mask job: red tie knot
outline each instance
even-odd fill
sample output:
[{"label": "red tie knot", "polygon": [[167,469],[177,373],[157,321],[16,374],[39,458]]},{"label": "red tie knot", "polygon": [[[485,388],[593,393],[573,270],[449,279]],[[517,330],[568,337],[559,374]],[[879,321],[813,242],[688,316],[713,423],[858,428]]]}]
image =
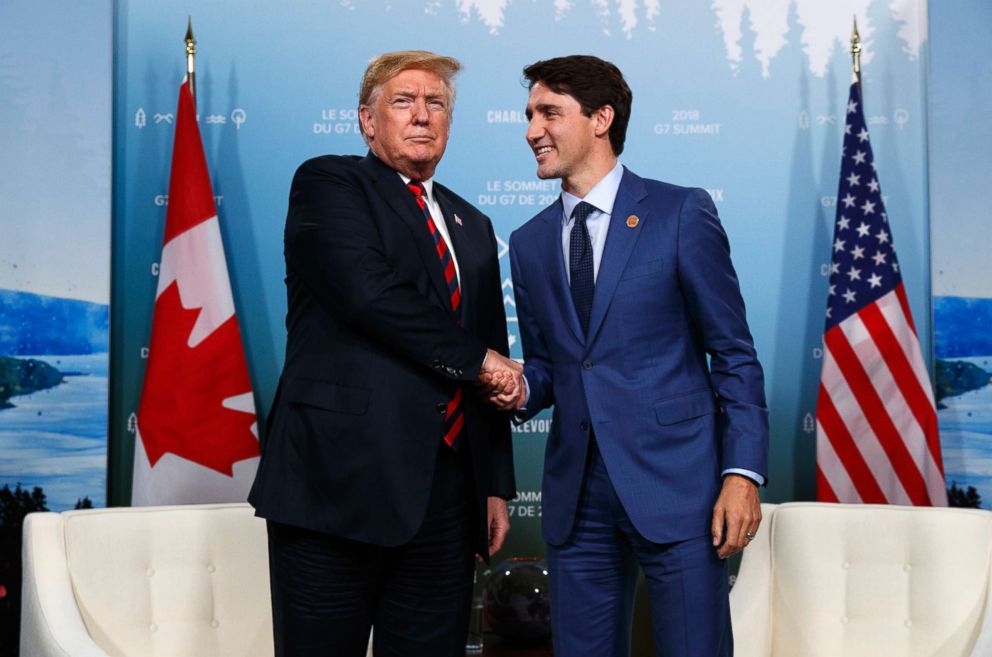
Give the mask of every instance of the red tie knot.
[{"label": "red tie knot", "polygon": [[425,196],[425,189],[422,183],[416,181],[412,181],[407,184],[407,188],[417,197],[421,197]]}]

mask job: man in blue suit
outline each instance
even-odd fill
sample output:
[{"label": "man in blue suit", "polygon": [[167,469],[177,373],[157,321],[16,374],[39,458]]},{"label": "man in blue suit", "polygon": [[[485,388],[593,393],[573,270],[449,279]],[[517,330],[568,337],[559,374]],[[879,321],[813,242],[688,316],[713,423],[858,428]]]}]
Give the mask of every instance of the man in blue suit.
[{"label": "man in blue suit", "polygon": [[633,97],[620,71],[612,64],[591,56],[569,56],[538,62],[523,70],[530,84],[527,141],[536,156],[539,178],[560,178],[562,197],[511,235],[510,247],[512,273],[525,360],[526,396],[503,395],[503,403],[517,406],[525,419],[554,404],[552,428],[547,443],[543,484],[543,535],[547,542],[555,652],[560,657],[628,656],[635,585],[639,566],[645,573],[651,604],[657,655],[696,657],[733,654],[725,558],[744,548],[758,530],[760,516],[759,486],[766,482],[768,433],[762,369],[757,359],[727,241],[710,197],[705,192],[639,177],[619,164]]}]

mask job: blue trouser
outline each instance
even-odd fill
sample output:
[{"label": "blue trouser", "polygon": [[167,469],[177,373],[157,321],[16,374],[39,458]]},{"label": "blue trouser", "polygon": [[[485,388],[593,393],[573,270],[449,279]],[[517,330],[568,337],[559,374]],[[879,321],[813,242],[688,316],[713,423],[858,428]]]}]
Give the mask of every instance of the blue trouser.
[{"label": "blue trouser", "polygon": [[573,533],[564,545],[548,545],[548,565],[552,612],[552,631],[556,657],[627,657],[630,653],[632,611],[639,566],[644,570],[651,606],[657,657],[731,657],[733,650],[728,594],[728,574],[726,563],[718,558],[709,535],[661,545],[647,540],[633,526],[616,493],[596,444],[592,439]]}]

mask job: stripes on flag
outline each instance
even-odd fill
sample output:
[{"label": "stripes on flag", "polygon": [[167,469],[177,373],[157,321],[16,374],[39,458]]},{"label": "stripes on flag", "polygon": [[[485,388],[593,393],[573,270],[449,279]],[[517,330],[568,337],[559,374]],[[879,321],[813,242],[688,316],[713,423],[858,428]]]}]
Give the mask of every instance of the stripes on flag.
[{"label": "stripes on flag", "polygon": [[947,501],[933,393],[903,285],[861,105],[860,86],[856,80],[850,88],[834,237],[821,378],[817,406],[817,488],[820,501],[946,506]]}]

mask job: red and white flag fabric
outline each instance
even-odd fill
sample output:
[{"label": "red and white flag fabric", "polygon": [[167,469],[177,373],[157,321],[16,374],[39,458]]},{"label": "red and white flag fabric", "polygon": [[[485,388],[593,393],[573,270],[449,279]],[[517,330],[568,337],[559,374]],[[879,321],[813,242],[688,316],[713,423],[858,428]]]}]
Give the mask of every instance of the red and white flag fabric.
[{"label": "red and white flag fabric", "polygon": [[856,79],[850,87],[835,227],[824,340],[823,361],[817,406],[817,498],[821,501],[946,506],[947,499],[933,393],[904,288],[877,176],[862,106],[860,85]]},{"label": "red and white flag fabric", "polygon": [[166,220],[147,367],[137,417],[132,504],[141,505],[245,501],[260,454],[253,394],[236,314],[216,210],[189,83],[184,79],[179,95]]}]

